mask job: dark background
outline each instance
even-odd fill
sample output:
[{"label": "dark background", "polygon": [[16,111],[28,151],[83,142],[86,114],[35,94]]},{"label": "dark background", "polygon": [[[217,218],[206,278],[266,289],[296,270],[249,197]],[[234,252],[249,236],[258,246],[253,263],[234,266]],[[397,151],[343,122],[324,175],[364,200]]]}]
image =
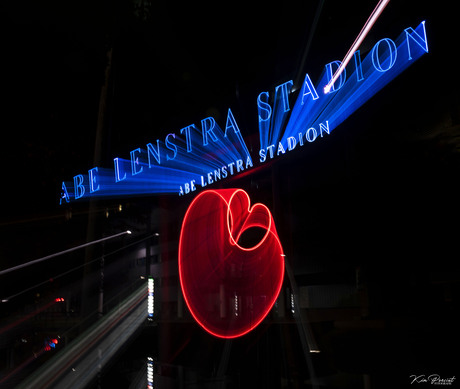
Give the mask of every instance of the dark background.
[{"label": "dark background", "polygon": [[[127,157],[129,151],[211,115],[222,125],[230,106],[249,146],[258,149],[256,96],[292,79],[301,81],[307,71],[314,83],[326,63],[343,58],[375,5],[368,1],[348,2],[324,1],[316,28],[312,28],[320,1],[240,6],[232,3],[203,8],[193,2],[181,4],[119,1],[38,2],[12,2],[1,4],[2,54],[2,196],[0,265],[2,269],[74,246],[118,227],[118,222],[101,222],[91,236],[89,229],[91,214],[101,218],[120,204],[131,209],[129,218],[141,218],[145,204],[158,202],[176,210],[170,221],[170,235],[179,234],[180,216],[193,198],[159,197],[101,200],[92,209],[87,201],[59,207],[60,183],[95,166],[95,149],[100,147],[100,166],[111,167],[114,156]],[[404,29],[425,20],[430,51],[325,138],[284,157],[250,177],[236,178],[222,185],[242,186],[249,192],[253,202],[260,201],[272,208],[283,245],[299,282],[310,286],[331,279],[353,279],[358,268],[369,291],[368,320],[380,320],[385,330],[361,330],[359,326],[347,332],[328,331],[329,321],[316,329],[327,352],[321,365],[349,371],[372,372],[378,379],[396,374],[404,378],[413,373],[454,375],[459,372],[451,353],[458,345],[459,272],[458,257],[460,110],[455,62],[458,37],[454,4],[413,1],[390,3],[361,47],[363,53],[382,37],[396,38]],[[191,324],[187,333],[193,340],[176,363],[188,364],[195,357],[193,350],[205,341],[210,351],[199,354],[207,363],[222,352],[222,344],[210,341]],[[271,329],[237,342],[228,370],[250,377],[249,368],[237,367],[237,354],[253,358],[251,345],[274,336]],[[2,293],[7,296],[30,287],[39,279],[32,273],[2,281]],[[96,140],[102,87],[107,87],[100,144]],[[293,361],[302,353],[292,345],[283,361],[302,371]],[[49,267],[40,269],[40,280],[54,273]],[[272,371],[259,374],[268,387]],[[322,269],[313,276],[305,269],[311,266]],[[109,51],[111,55],[110,77],[106,78]],[[272,345],[276,354],[287,345]],[[19,301],[7,311],[21,308]],[[269,361],[260,362],[269,370]]]}]

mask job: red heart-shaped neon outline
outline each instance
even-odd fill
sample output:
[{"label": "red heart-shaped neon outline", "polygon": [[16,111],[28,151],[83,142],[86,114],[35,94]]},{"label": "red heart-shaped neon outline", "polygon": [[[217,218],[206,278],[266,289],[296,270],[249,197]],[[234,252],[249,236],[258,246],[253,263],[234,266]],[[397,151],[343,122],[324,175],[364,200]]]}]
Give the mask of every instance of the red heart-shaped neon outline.
[{"label": "red heart-shaped neon outline", "polygon": [[[273,306],[279,294],[284,276],[284,255],[271,213],[265,205],[258,203],[250,207],[249,195],[241,189],[225,189],[223,190],[210,190],[200,193],[191,203],[184,217],[179,244],[179,277],[184,299],[192,315],[199,325],[214,336],[225,338],[233,338],[244,335],[256,327],[266,316]],[[254,227],[262,228],[266,231],[259,243],[249,248],[241,246],[238,242],[243,232]]]}]

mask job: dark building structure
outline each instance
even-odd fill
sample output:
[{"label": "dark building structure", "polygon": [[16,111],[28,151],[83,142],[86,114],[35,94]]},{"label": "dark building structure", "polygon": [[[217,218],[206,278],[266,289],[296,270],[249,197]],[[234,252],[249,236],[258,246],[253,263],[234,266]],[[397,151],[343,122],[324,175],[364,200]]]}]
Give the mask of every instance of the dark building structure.
[{"label": "dark building structure", "polygon": [[[460,114],[459,83],[455,73],[455,4],[427,4],[415,1],[389,3],[360,48],[363,58],[382,37],[396,38],[406,28],[426,22],[429,51],[352,114],[328,135],[245,171],[209,185],[209,189],[241,188],[248,193],[252,203],[264,203],[272,213],[285,257],[285,272],[280,294],[266,318],[248,334],[232,339],[216,338],[204,330],[191,315],[181,289],[178,262],[181,227],[188,208],[201,189],[180,197],[177,193],[100,197],[59,203],[63,181],[95,166],[112,167],[115,156],[130,157],[128,152],[211,115],[223,127],[230,106],[250,152],[256,157],[259,144],[257,98],[262,91],[273,93],[278,85],[293,80],[289,101],[293,108],[306,72],[315,83],[328,62],[342,59],[376,4],[362,1],[353,3],[320,1],[244,7],[229,4],[209,10],[192,3],[179,6],[134,0],[105,3],[3,5],[5,24],[12,38],[5,42],[7,74],[3,175],[0,271],[101,239],[106,239],[0,276],[0,387],[7,387],[246,388],[395,388],[436,383],[454,387],[458,385],[458,362],[454,355],[459,346],[460,271],[457,256],[459,229]],[[153,299],[148,301],[148,278],[153,279]],[[228,307],[219,314],[230,316],[233,308]]]}]

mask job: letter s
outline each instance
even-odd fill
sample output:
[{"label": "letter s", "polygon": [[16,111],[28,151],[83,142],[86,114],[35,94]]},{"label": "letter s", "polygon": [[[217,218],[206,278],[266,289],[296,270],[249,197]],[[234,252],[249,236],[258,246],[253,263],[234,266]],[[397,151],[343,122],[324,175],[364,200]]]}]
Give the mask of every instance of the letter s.
[{"label": "letter s", "polygon": [[[263,92],[261,93],[260,93],[257,99],[258,110],[259,116],[259,122],[264,122],[270,119],[272,111],[271,107],[268,103],[269,93],[267,92]],[[266,96],[266,101],[262,101],[262,96]],[[264,117],[262,117],[262,114],[267,115]]]},{"label": "letter s", "polygon": [[168,149],[173,151],[173,155],[171,158],[167,153],[167,160],[173,160],[176,158],[177,154],[177,146],[171,141],[168,139],[172,136],[175,140],[175,134],[173,133],[171,133],[167,135],[165,139],[165,144]]}]

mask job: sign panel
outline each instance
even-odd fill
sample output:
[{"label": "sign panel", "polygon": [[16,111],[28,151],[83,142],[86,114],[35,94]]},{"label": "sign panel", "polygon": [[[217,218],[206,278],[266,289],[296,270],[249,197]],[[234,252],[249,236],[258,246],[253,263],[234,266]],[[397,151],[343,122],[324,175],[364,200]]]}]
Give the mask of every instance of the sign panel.
[{"label": "sign panel", "polygon": [[[88,170],[88,174],[76,174],[71,182],[63,181],[61,187],[60,204],[88,198],[145,194],[175,193],[180,196],[190,194],[201,188],[209,188],[212,184],[251,169],[268,161],[310,144],[328,135],[370,98],[429,50],[425,22],[424,20],[415,28],[407,27],[396,40],[384,38],[375,43],[371,51],[363,58],[359,50],[353,53],[353,58],[334,83],[331,83],[334,73],[341,66],[341,61],[333,61],[326,64],[319,81],[314,85],[308,73],[305,75],[303,84],[297,91],[293,91],[293,80],[277,85],[274,92],[262,91],[255,100],[258,115],[260,147],[254,155],[250,153],[238,124],[237,117],[229,107],[223,129],[212,116],[202,119],[200,125],[191,124],[143,146],[130,151],[128,159],[115,157],[111,168],[94,167]],[[294,93],[299,93],[292,108],[290,102],[294,97]]]}]

